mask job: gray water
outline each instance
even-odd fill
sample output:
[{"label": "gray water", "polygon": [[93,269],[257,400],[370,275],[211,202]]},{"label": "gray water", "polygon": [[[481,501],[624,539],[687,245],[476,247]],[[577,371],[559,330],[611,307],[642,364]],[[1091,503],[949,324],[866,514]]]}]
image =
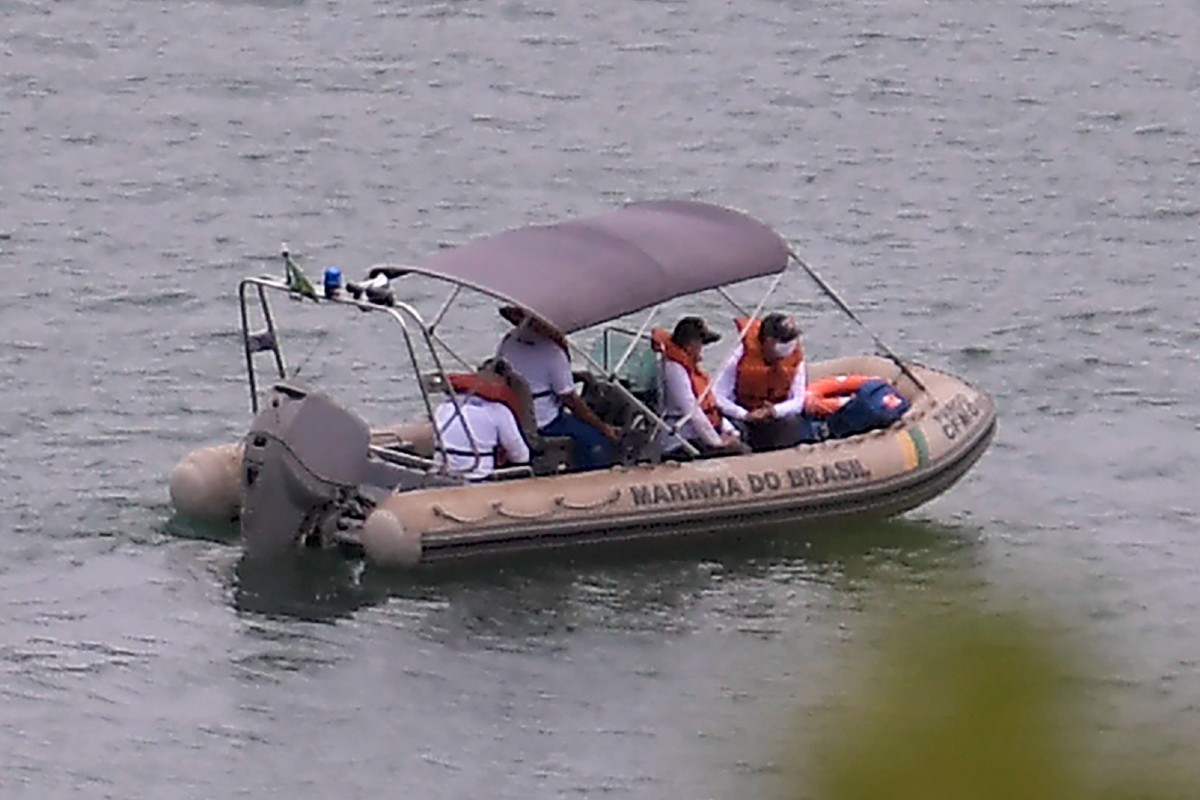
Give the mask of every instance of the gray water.
[{"label": "gray water", "polygon": [[[771,797],[796,720],[827,702],[822,676],[841,669],[876,613],[921,600],[934,586],[987,609],[1028,601],[1071,623],[1095,654],[1094,691],[1116,699],[1102,730],[1200,733],[1200,545],[1196,537],[1200,161],[1200,10],[1194,2],[694,2],[494,2],[7,0],[0,7],[0,486],[1,795],[8,797],[414,796],[419,797]],[[1002,423],[995,445],[967,479],[942,498],[892,523],[746,541],[524,557],[397,576],[315,556],[268,572],[244,563],[229,535],[170,522],[165,476],[190,448],[237,439],[248,420],[233,287],[246,273],[275,272],[281,240],[313,267],[408,260],[479,234],[663,196],[740,206],[784,232],[897,351],[963,375],[996,395]],[[303,322],[300,350],[361,390],[365,409],[385,407],[398,377],[377,369],[334,319]],[[862,350],[799,274],[788,284],[814,356]],[[475,309],[456,324],[489,340],[500,323]]]}]

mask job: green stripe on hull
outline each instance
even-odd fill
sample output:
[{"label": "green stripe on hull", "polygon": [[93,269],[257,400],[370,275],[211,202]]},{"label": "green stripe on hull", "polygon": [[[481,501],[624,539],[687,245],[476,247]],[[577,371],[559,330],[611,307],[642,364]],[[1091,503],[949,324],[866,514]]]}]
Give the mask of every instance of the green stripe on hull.
[{"label": "green stripe on hull", "polygon": [[915,448],[918,460],[917,466],[921,467],[925,465],[929,462],[929,449],[927,441],[921,429],[916,426],[907,430]]}]

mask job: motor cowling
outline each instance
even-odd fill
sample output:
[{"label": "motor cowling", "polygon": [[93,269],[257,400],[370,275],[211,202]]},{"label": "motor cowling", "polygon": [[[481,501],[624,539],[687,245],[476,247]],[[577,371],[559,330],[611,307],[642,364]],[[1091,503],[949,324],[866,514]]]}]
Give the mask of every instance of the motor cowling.
[{"label": "motor cowling", "polygon": [[298,539],[316,530],[327,519],[336,518],[339,508],[355,493],[366,472],[369,458],[370,430],[364,419],[338,405],[324,393],[281,383],[270,392],[260,413],[255,417],[245,438],[241,476],[243,495],[241,530],[248,554],[258,557],[275,555],[295,545]]}]

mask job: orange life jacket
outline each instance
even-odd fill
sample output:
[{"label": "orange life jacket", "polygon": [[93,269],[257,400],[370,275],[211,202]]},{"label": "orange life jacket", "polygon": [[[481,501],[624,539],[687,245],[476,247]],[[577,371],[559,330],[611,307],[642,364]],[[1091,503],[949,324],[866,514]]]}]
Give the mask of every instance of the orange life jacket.
[{"label": "orange life jacket", "polygon": [[[451,388],[457,393],[474,395],[490,401],[502,403],[510,409],[516,419],[520,420],[520,404],[516,394],[502,378],[491,378],[475,373],[452,373],[447,375]],[[502,447],[498,447],[491,453],[496,467],[502,467],[508,465],[508,456]],[[447,452],[470,456],[472,452],[459,452],[447,449]]]},{"label": "orange life jacket", "polygon": [[739,332],[746,331],[742,341],[743,354],[737,365],[735,399],[739,405],[750,411],[787,399],[794,379],[801,362],[801,355],[799,349],[785,358],[769,365],[765,360],[759,335],[761,319],[739,318],[734,321]]},{"label": "orange life jacket", "polygon": [[674,342],[669,331],[656,327],[651,333],[653,349],[661,354],[667,359],[683,366],[688,373],[694,395],[699,399],[701,410],[716,429],[720,431],[721,417],[714,395],[710,392],[706,392],[710,382],[710,377],[685,350]]},{"label": "orange life jacket", "polygon": [[519,421],[520,405],[517,395],[502,379],[485,377],[475,373],[452,373],[447,376],[451,387],[456,393],[465,394],[472,394],[487,400],[501,403],[507,406]]},{"label": "orange life jacket", "polygon": [[838,411],[858,389],[871,380],[878,380],[873,376],[858,374],[833,375],[810,382],[806,388],[804,413],[817,417],[827,417]]}]

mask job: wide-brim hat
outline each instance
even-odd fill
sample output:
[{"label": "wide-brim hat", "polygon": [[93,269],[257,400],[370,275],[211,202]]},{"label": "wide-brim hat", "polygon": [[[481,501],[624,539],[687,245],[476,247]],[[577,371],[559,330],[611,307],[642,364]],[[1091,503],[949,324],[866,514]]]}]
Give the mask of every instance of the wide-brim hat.
[{"label": "wide-brim hat", "polygon": [[524,326],[536,333],[554,342],[565,351],[569,351],[566,336],[553,325],[535,314],[520,306],[512,305],[506,305],[499,308],[499,314],[514,326]]}]

